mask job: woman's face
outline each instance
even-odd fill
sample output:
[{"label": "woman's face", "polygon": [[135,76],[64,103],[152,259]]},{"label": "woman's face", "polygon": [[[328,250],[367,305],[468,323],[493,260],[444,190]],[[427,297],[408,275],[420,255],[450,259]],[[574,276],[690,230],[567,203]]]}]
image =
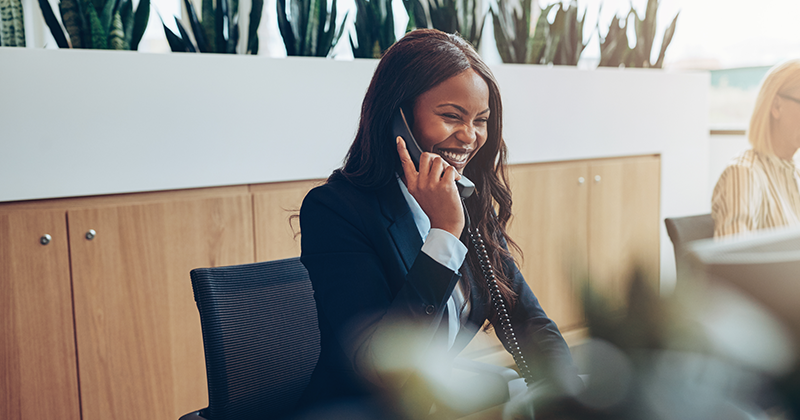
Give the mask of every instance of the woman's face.
[{"label": "woman's face", "polygon": [[412,132],[423,151],[438,154],[461,174],[467,164],[486,141],[488,119],[490,114],[489,103],[489,89],[487,83],[473,69],[469,69],[448,79],[419,96],[416,100],[413,111],[414,118]]}]

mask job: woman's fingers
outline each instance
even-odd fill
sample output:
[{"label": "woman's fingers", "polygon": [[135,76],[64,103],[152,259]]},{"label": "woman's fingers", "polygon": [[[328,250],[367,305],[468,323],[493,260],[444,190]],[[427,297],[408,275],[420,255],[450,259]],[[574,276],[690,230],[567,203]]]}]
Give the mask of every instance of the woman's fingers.
[{"label": "woman's fingers", "polygon": [[399,135],[396,139],[397,144],[397,148],[401,163],[402,168],[407,182],[415,181],[418,175],[416,167],[409,154],[404,141]]}]

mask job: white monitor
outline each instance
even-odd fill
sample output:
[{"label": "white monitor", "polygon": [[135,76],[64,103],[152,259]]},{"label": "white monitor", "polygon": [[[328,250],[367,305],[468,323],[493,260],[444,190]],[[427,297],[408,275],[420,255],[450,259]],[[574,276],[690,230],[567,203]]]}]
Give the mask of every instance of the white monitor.
[{"label": "white monitor", "polygon": [[689,244],[689,253],[695,266],[704,272],[709,279],[730,284],[766,307],[790,329],[797,340],[800,335],[800,228],[785,229],[754,232],[745,236],[719,240],[703,240]]}]

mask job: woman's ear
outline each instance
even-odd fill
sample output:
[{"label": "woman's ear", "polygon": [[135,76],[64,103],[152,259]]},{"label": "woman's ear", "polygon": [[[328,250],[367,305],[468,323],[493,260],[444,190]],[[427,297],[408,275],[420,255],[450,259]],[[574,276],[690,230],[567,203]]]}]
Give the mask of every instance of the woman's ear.
[{"label": "woman's ear", "polygon": [[776,95],[773,99],[772,104],[770,111],[770,113],[773,119],[779,119],[781,114],[781,101],[780,97]]}]

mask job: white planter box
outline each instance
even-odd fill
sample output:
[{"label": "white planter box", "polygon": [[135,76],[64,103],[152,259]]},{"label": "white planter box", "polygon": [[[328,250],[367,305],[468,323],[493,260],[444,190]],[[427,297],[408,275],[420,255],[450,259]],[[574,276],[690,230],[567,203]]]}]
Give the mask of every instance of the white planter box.
[{"label": "white planter box", "polygon": [[[147,54],[128,52],[0,48],[0,202],[8,201],[269,182],[325,177],[340,164],[356,130],[361,102],[377,60],[337,61],[314,58],[275,58],[202,54]],[[505,134],[512,163],[537,162],[658,153],[662,155],[662,218],[709,212],[708,74],[628,69],[579,70],[575,68],[520,65],[493,65],[503,95]],[[662,270],[672,270],[672,247],[662,234]]]}]

